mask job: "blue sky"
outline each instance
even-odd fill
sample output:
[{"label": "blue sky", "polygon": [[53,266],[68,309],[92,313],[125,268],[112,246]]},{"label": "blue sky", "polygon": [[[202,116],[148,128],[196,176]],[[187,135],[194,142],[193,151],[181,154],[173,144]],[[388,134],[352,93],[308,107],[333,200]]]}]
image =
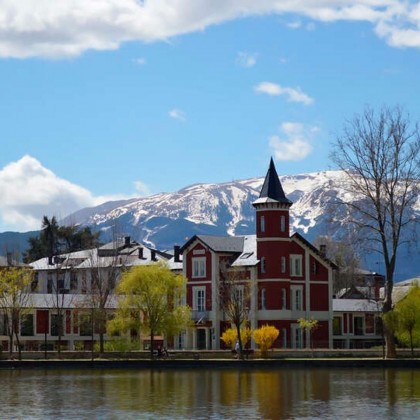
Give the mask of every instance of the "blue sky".
[{"label": "blue sky", "polygon": [[39,228],[42,215],[62,217],[78,209],[110,200],[176,190],[194,183],[228,181],[265,175],[270,156],[274,157],[279,174],[294,174],[333,169],[328,157],[331,143],[343,127],[344,122],[367,106],[402,105],[414,120],[420,119],[420,6],[415,3],[390,0],[277,2],[273,0],[156,0],[152,1],[116,0],[42,2],[36,1],[16,2],[2,1],[0,13],[0,230],[26,231]]}]

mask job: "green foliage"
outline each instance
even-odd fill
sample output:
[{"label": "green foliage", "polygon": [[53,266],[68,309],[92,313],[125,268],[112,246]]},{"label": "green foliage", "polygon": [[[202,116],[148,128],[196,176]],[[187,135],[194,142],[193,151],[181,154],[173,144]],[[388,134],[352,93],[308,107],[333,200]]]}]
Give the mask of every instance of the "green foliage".
[{"label": "green foliage", "polygon": [[164,264],[158,263],[151,265],[134,267],[124,273],[116,291],[121,296],[114,318],[108,322],[108,333],[112,335],[118,332],[126,332],[132,330],[150,335],[153,349],[153,337],[159,334],[164,334],[168,336],[173,336],[189,326],[191,318],[190,307],[177,304],[185,292],[185,278],[180,275],[176,275]]},{"label": "green foliage", "polygon": [[99,242],[99,233],[92,233],[89,227],[82,228],[74,226],[59,226],[55,216],[50,219],[44,215],[42,222],[42,226],[40,234],[36,237],[29,238],[29,247],[23,257],[24,262],[28,263],[44,257],[57,255],[63,253],[69,253],[98,246]]},{"label": "green foliage", "polygon": [[6,327],[10,342],[10,351],[12,351],[13,345],[13,335],[15,336],[16,342],[19,352],[19,360],[21,356],[21,347],[19,341],[19,328],[21,319],[31,312],[30,291],[30,286],[33,278],[33,274],[31,270],[25,268],[15,267],[9,267],[0,271],[0,308],[7,320]]},{"label": "green foliage", "polygon": [[262,355],[266,355],[267,351],[272,347],[275,341],[279,335],[279,330],[273,326],[269,325],[265,325],[253,331],[252,336],[255,342],[259,347]]},{"label": "green foliage", "polygon": [[395,334],[399,341],[406,346],[411,348],[412,354],[415,347],[420,345],[420,288],[416,286],[411,289],[407,296],[396,304],[394,310],[396,318]]}]

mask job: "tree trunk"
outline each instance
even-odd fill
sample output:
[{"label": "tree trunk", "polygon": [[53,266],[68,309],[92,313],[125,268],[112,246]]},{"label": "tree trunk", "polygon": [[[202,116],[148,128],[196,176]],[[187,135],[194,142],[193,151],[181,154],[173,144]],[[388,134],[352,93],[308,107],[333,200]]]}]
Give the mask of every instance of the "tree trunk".
[{"label": "tree trunk", "polygon": [[153,359],[154,345],[154,334],[152,330],[150,333],[150,359]]},{"label": "tree trunk", "polygon": [[388,359],[395,359],[396,357],[396,349],[395,340],[394,336],[393,331],[389,330],[387,326],[384,323],[384,330],[385,344],[386,348],[385,357]]}]

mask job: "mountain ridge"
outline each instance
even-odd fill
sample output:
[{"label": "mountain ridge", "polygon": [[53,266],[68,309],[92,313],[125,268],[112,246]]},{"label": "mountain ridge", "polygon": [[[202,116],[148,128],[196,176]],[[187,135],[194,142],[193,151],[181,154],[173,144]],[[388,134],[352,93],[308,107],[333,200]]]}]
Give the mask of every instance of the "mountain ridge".
[{"label": "mountain ridge", "polygon": [[[132,236],[136,240],[163,250],[172,248],[175,244],[182,245],[187,239],[196,234],[225,235],[242,235],[255,233],[255,211],[252,204],[259,196],[264,178],[258,177],[219,183],[197,183],[186,186],[173,193],[163,192],[151,196],[106,202],[98,206],[81,209],[64,218],[60,223],[87,226],[100,231],[104,240],[112,239],[115,234]],[[335,226],[331,225],[332,212],[331,207],[348,193],[342,188],[345,178],[343,171],[320,171],[303,174],[279,176],[286,195],[293,203],[290,209],[291,230],[298,232],[313,242],[318,235],[338,236],[345,227],[346,214],[343,207],[335,218]],[[420,257],[416,263],[412,256],[413,250],[401,245],[395,278],[401,280],[420,275]],[[368,255],[362,263],[365,269],[381,272],[380,256]],[[411,209],[416,215],[420,214],[420,199],[416,208]]]}]

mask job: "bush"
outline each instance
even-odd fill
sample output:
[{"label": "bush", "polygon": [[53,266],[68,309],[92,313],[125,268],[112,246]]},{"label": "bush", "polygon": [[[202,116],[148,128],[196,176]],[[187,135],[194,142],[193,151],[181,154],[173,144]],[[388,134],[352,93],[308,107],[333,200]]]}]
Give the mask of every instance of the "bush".
[{"label": "bush", "polygon": [[273,326],[265,325],[253,331],[253,338],[255,342],[259,347],[262,357],[264,357],[267,355],[267,351],[272,347],[279,334],[279,330]]}]

